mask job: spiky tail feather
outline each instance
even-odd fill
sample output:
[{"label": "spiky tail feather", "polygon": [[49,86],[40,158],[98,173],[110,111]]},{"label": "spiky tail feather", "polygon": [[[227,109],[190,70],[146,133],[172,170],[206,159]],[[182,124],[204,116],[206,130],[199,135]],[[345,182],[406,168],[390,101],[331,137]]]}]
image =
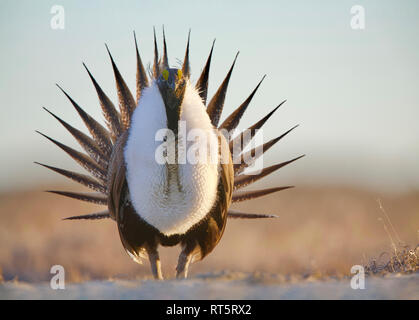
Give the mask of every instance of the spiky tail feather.
[{"label": "spiky tail feather", "polygon": [[62,220],[95,220],[111,218],[111,216],[107,210],[102,212],[96,213],[83,215],[67,217]]},{"label": "spiky tail feather", "polygon": [[280,218],[276,215],[270,214],[261,214],[249,213],[245,213],[233,210],[229,210],[228,213],[228,218],[239,219],[252,219],[271,218]]}]

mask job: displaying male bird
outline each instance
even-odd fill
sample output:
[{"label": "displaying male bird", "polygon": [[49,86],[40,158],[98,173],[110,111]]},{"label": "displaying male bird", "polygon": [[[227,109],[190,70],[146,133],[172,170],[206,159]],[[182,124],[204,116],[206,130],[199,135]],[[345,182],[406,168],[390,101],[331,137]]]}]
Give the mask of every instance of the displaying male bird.
[{"label": "displaying male bird", "polygon": [[[172,246],[180,244],[182,248],[176,270],[177,278],[187,277],[189,264],[195,260],[201,260],[211,252],[221,239],[228,218],[270,218],[274,215],[242,213],[228,209],[231,203],[248,200],[292,187],[287,186],[251,191],[237,191],[301,157],[265,168],[256,174],[243,174],[244,170],[253,164],[258,155],[266,151],[295,128],[247,152],[242,151],[254,137],[255,133],[285,101],[281,103],[263,118],[250,127],[247,135],[242,132],[233,138],[220,132],[233,132],[264,78],[241,105],[219,125],[227,89],[237,55],[223,82],[207,104],[208,81],[214,42],[204,68],[196,83],[190,81],[189,47],[190,33],[188,37],[185,56],[181,69],[169,67],[166,42],[163,29],[163,56],[159,58],[156,36],[154,31],[154,64],[148,77],[140,58],[137,41],[134,35],[137,63],[136,74],[136,100],[133,96],[119,71],[107,46],[116,82],[119,104],[119,112],[101,88],[86,66],[84,65],[96,91],[106,121],[107,129],[84,111],[64,90],[59,87],[74,107],[89,131],[89,136],[75,128],[51,112],[45,109],[63,125],[77,141],[86,153],[79,152],[41,133],[69,155],[91,175],[86,175],[43,164],[40,164],[95,191],[91,193],[56,191],[50,192],[77,199],[107,206],[104,212],[66,218],[70,220],[77,219],[97,219],[110,218],[116,222],[122,244],[128,254],[138,263],[142,263],[142,258],[148,257],[153,275],[156,279],[163,279],[157,246]],[[196,149],[204,155],[196,161],[180,161],[182,152],[192,156],[197,154]],[[196,131],[205,133],[206,139],[188,139]],[[172,145],[184,147],[174,147],[174,161],[168,161]],[[160,161],[156,151],[164,145]],[[158,133],[163,129],[166,133],[160,137]],[[208,141],[216,141],[216,148]],[[193,152],[188,152],[194,146]]]}]

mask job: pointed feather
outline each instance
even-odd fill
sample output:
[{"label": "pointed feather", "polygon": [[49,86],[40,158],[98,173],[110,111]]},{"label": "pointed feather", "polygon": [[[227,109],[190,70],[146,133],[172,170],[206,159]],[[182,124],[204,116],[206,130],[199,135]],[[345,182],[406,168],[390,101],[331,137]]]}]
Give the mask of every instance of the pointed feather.
[{"label": "pointed feather", "polygon": [[96,177],[102,181],[106,181],[107,172],[88,156],[69,147],[49,137],[38,131],[35,131],[46,138],[52,142],[64,151],[78,163],[86,170]]},{"label": "pointed feather", "polygon": [[239,219],[251,219],[270,218],[280,218],[276,215],[268,214],[263,214],[245,213],[233,210],[228,210],[228,218]]},{"label": "pointed feather", "polygon": [[212,56],[215,42],[215,38],[214,40],[211,49],[210,53],[207,60],[204,68],[195,86],[199,93],[199,94],[203,101],[204,105],[206,105],[208,86],[209,74]]},{"label": "pointed feather", "polygon": [[122,124],[124,129],[126,129],[130,126],[130,122],[132,113],[136,106],[136,104],[131,92],[130,91],[118,69],[111,54],[107,45],[105,44],[108,53],[111,60],[112,68],[113,68],[118,96]]},{"label": "pointed feather", "polygon": [[77,129],[73,127],[66,122],[44,107],[43,109],[45,110],[62,124],[71,134],[77,141],[84,150],[88,153],[90,157],[98,163],[102,168],[106,168],[109,160],[103,153],[94,140]]},{"label": "pointed feather", "polygon": [[73,192],[65,191],[47,190],[46,192],[52,193],[79,200],[97,204],[102,205],[107,205],[107,196],[100,193],[91,193]]},{"label": "pointed feather", "polygon": [[278,137],[271,140],[267,142],[262,145],[256,147],[247,152],[240,155],[240,162],[234,164],[235,175],[237,175],[243,171],[246,168],[254,164],[255,161],[263,154],[279,141],[287,135],[299,125],[296,125]]},{"label": "pointed feather", "polygon": [[104,193],[105,195],[106,191],[106,187],[92,177],[82,174],[62,169],[37,162],[34,162],[37,164],[49,169],[62,175],[87,187],[98,192]]},{"label": "pointed feather", "polygon": [[169,64],[168,59],[167,48],[165,36],[164,25],[163,28],[163,49],[162,66],[162,70],[167,69],[169,69]]},{"label": "pointed feather", "polygon": [[266,75],[265,74],[256,87],[246,100],[224,121],[220,127],[220,129],[225,129],[229,132],[235,129],[239,123],[243,115],[251,101],[256,92],[264,79],[265,79]]},{"label": "pointed feather", "polygon": [[211,120],[212,124],[216,127],[218,127],[219,120],[224,106],[225,98],[232,72],[238,56],[239,52],[236,55],[232,65],[227,75],[217,91],[209,103],[207,108],[207,112]]},{"label": "pointed feather", "polygon": [[108,131],[100,124],[93,118],[82,109],[58,84],[56,84],[58,88],[62,91],[72,104],[82,119],[93,138],[95,140],[106,156],[110,156],[112,151],[112,145]]},{"label": "pointed feather", "polygon": [[111,218],[111,217],[108,210],[103,211],[98,213],[89,214],[85,215],[73,216],[62,219],[64,220],[95,220],[102,219]]},{"label": "pointed feather", "polygon": [[295,187],[293,186],[286,186],[284,187],[280,187],[264,189],[251,191],[245,191],[239,192],[241,191],[235,192],[233,194],[232,201],[233,203],[238,202],[245,201],[264,196],[272,193],[277,192],[291,188]]},{"label": "pointed feather", "polygon": [[186,78],[190,78],[190,69],[189,52],[190,35],[190,31],[189,29],[187,45],[185,55],[183,64],[182,69],[182,73]]},{"label": "pointed feather", "polygon": [[148,87],[148,78],[141,59],[138,48],[136,36],[135,31],[134,33],[135,44],[136,50],[137,70],[136,77],[136,96],[137,100],[136,101],[138,105],[138,103],[142,92],[144,88]]},{"label": "pointed feather", "polygon": [[254,174],[240,175],[235,177],[234,182],[234,187],[236,190],[242,188],[259,180],[270,174],[283,167],[305,156],[303,155],[288,161],[287,161],[268,167],[264,168],[259,174]]},{"label": "pointed feather", "polygon": [[253,138],[256,133],[256,130],[259,130],[266,122],[275,112],[276,110],[286,102],[286,100],[282,102],[263,118],[254,124],[245,131],[236,136],[235,138],[230,141],[229,146],[233,156],[236,156],[244,150],[247,145]]},{"label": "pointed feather", "polygon": [[154,55],[153,72],[153,77],[157,80],[160,75],[159,61],[158,54],[158,50],[156,36],[155,29],[153,26],[154,40]]},{"label": "pointed feather", "polygon": [[102,108],[103,114],[106,120],[106,123],[112,136],[113,141],[115,141],[117,137],[121,134],[122,130],[121,125],[121,121],[119,113],[116,109],[113,103],[104,92],[90,72],[86,65],[83,62],[83,65],[88,73],[89,76],[94,86],[98,96],[101,108]]}]

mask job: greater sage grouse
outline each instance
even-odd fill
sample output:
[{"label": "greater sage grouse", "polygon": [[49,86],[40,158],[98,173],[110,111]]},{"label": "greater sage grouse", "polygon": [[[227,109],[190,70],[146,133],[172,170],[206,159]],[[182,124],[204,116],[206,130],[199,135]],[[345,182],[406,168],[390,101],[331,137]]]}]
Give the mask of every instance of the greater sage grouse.
[{"label": "greater sage grouse", "polygon": [[180,244],[182,249],[176,270],[177,278],[187,277],[189,264],[194,260],[201,260],[212,251],[222,237],[228,218],[270,218],[274,215],[242,213],[228,209],[231,203],[248,200],[292,187],[288,186],[251,191],[237,191],[301,157],[264,168],[255,174],[243,173],[257,158],[296,127],[273,139],[247,151],[242,151],[254,137],[255,133],[285,101],[282,102],[263,118],[235,136],[224,134],[236,129],[243,114],[249,105],[263,78],[243,103],[219,125],[227,89],[237,55],[223,82],[207,104],[208,81],[214,42],[202,72],[195,84],[190,82],[189,47],[189,34],[182,69],[169,67],[165,37],[163,32],[163,56],[159,59],[156,37],[154,32],[154,62],[148,76],[142,63],[134,33],[137,63],[136,70],[136,100],[121,75],[107,47],[115,78],[119,104],[119,112],[101,88],[86,66],[84,65],[96,91],[106,122],[106,128],[88,114],[60,87],[84,122],[89,132],[89,136],[75,128],[51,112],[45,109],[63,125],[84,149],[85,153],[77,151],[41,133],[45,137],[62,149],[91,175],[86,175],[42,164],[40,164],[95,191],[91,193],[59,191],[49,191],[57,194],[106,206],[107,210],[97,213],[71,217],[65,219],[97,219],[110,218],[116,222],[121,241],[126,251],[136,262],[141,263],[142,258],[148,257],[153,275],[157,279],[163,279],[157,246],[172,246]]}]

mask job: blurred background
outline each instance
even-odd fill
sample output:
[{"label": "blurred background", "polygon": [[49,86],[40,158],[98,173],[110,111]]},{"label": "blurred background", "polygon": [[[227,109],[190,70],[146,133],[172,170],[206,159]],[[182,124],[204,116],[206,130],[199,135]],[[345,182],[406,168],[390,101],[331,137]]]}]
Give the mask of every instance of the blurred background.
[{"label": "blurred background", "polygon": [[[207,58],[212,41],[216,38],[210,76],[209,97],[214,93],[225,76],[238,50],[240,54],[230,82],[223,116],[235,109],[250,93],[265,73],[266,78],[241,122],[243,128],[261,118],[285,98],[288,102],[270,119],[263,131],[265,140],[275,137],[296,124],[301,126],[264,156],[264,164],[269,165],[303,154],[308,156],[259,182],[257,186],[296,185],[293,189],[236,207],[247,211],[277,213],[281,217],[274,221],[230,221],[221,244],[205,261],[194,266],[193,273],[227,269],[301,274],[315,272],[348,273],[351,265],[361,263],[389,248],[389,239],[379,218],[383,216],[376,199],[381,200],[402,240],[411,245],[418,243],[419,217],[419,112],[418,1],[394,1],[227,1],[19,1],[3,0],[0,4],[0,99],[0,149],[0,268],[4,278],[34,281],[49,279],[49,269],[54,263],[63,265],[72,281],[94,278],[143,276],[149,274],[148,266],[140,267],[127,257],[120,243],[115,225],[109,221],[74,222],[60,221],[65,216],[87,213],[101,208],[40,192],[57,186],[65,190],[80,190],[78,185],[66,182],[64,178],[32,163],[36,161],[72,170],[83,171],[65,154],[33,131],[39,130],[72,147],[77,147],[71,136],[41,108],[45,107],[82,130],[83,125],[72,106],[54,84],[59,83],[89,114],[103,121],[95,91],[82,65],[84,61],[112,101],[117,101],[112,69],[103,43],[107,43],[122,74],[133,91],[135,80],[135,49],[132,31],[136,32],[143,64],[152,62],[154,25],[161,44],[163,24],[165,28],[170,64],[177,66],[183,58],[189,28],[191,32],[190,54],[193,80],[197,79]],[[351,7],[360,4],[365,11],[365,29],[351,29]],[[64,29],[51,28],[52,9],[56,4],[64,8]],[[167,251],[166,271],[172,275],[177,252]]]}]

